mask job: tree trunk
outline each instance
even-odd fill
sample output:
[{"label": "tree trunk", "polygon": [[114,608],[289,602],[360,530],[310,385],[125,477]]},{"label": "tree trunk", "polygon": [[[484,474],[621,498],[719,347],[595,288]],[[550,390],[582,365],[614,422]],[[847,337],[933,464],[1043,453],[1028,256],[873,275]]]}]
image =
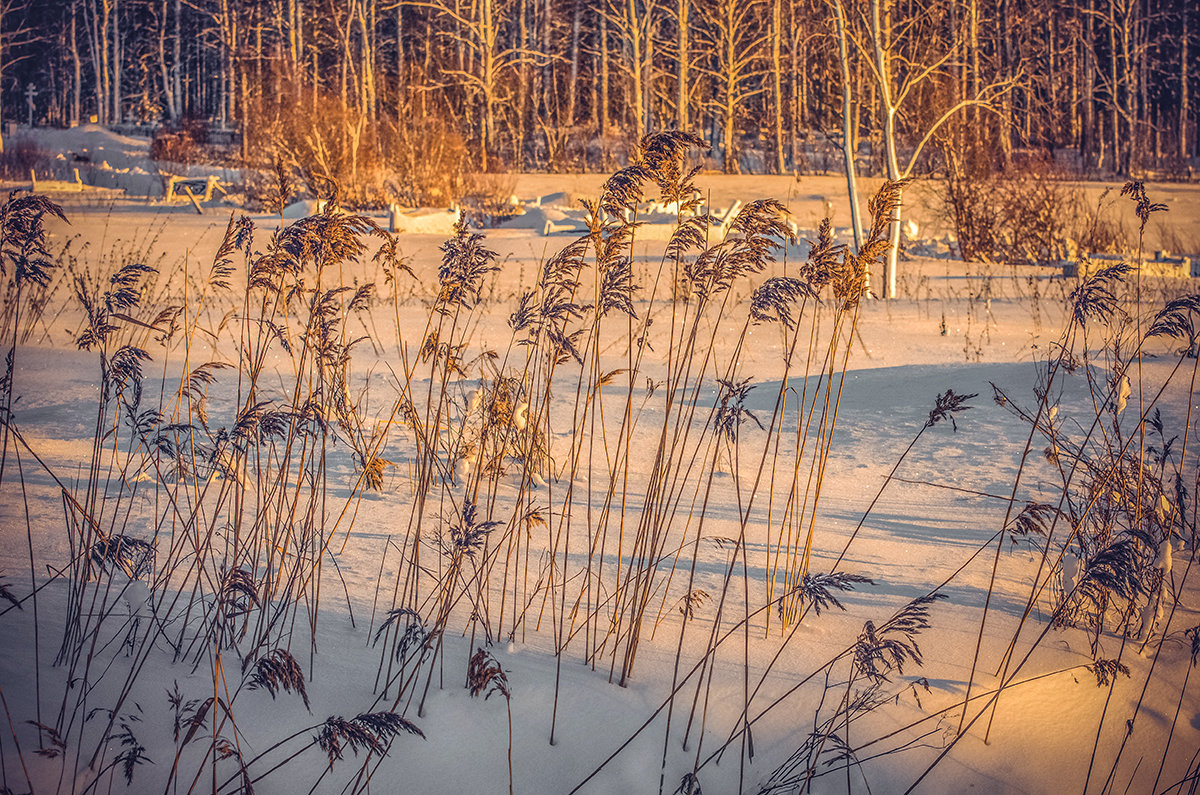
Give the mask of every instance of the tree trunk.
[{"label": "tree trunk", "polygon": [[242,67],[242,61],[239,43],[241,36],[236,8],[231,5],[229,60],[228,64],[229,76],[229,88],[226,99],[227,106],[226,115],[226,122],[230,125],[235,123],[239,115],[239,105],[238,101],[241,91],[240,85],[244,80],[244,75],[241,71]]},{"label": "tree trunk", "polygon": [[803,122],[803,114],[807,97],[803,81],[803,74],[800,63],[801,48],[797,37],[793,36],[790,42],[789,55],[790,93],[792,99],[792,111],[789,115],[789,121],[788,126],[791,161],[793,168],[799,169],[801,164],[801,155],[799,148],[798,134]]},{"label": "tree trunk", "polygon": [[774,169],[777,174],[783,174],[786,168],[784,153],[783,118],[784,114],[782,82],[782,42],[784,34],[782,28],[782,0],[772,0],[772,11],[770,37],[771,41],[771,65],[774,157]]},{"label": "tree trunk", "polygon": [[404,2],[397,2],[395,6],[395,20],[396,36],[394,65],[396,72],[396,96],[395,103],[397,110],[404,107],[406,99],[405,94],[406,81],[404,47],[405,29],[402,10]]},{"label": "tree trunk", "polygon": [[123,119],[122,114],[122,50],[119,0],[112,0],[112,61],[111,65],[112,75],[112,106],[110,118],[112,122],[120,123]]},{"label": "tree trunk", "polygon": [[[1136,0],[1122,0],[1120,28],[1115,32],[1118,36],[1120,59],[1119,71],[1114,73],[1120,99],[1115,121],[1123,121],[1123,129],[1115,135],[1123,135],[1122,155],[1118,160],[1121,172],[1126,175],[1131,174],[1134,153],[1139,149],[1139,129],[1137,113],[1136,66],[1133,62],[1133,28],[1136,21],[1134,11],[1136,7]],[[1113,0],[1111,5],[1115,9],[1117,0]]]},{"label": "tree trunk", "polygon": [[181,29],[182,0],[174,0],[173,7],[173,30],[171,76],[173,92],[175,100],[176,119],[180,118],[186,114],[187,105],[182,86],[181,47],[182,38]]},{"label": "tree trunk", "polygon": [[654,31],[655,19],[650,14],[650,9],[646,8],[647,20],[644,53],[644,64],[643,68],[645,84],[643,90],[643,95],[645,107],[643,113],[645,133],[651,132],[654,128],[655,123],[653,106],[654,96],[654,87],[656,78],[654,60]]},{"label": "tree trunk", "polygon": [[574,127],[576,119],[581,29],[582,5],[581,0],[573,0],[572,5],[572,18],[570,46],[570,67],[567,88],[568,93],[566,114],[565,119],[560,119],[560,125],[564,123],[569,127]]},{"label": "tree trunk", "polygon": [[[970,92],[973,96],[978,94],[981,78],[980,69],[978,32],[979,24],[978,4],[977,0],[970,0],[968,11],[970,62]],[[1006,9],[1001,9],[1002,24],[1007,27],[1007,16]],[[1008,38],[1002,37],[1007,44]]]},{"label": "tree trunk", "polygon": [[111,106],[111,86],[109,26],[111,11],[110,0],[97,0],[98,7],[93,16],[93,20],[96,49],[100,54],[100,69],[92,69],[96,75],[97,87],[97,113],[101,123],[108,123]]},{"label": "tree trunk", "polygon": [[1079,47],[1072,45],[1070,49],[1070,55],[1071,63],[1068,90],[1069,140],[1071,144],[1077,146],[1082,156],[1081,142],[1082,138],[1082,130],[1079,113],[1081,76]]},{"label": "tree trunk", "polygon": [[[71,7],[70,30],[70,49],[72,60],[73,88],[71,112],[71,121],[78,125],[81,119],[82,65],[78,45],[77,19],[78,7],[78,0],[73,0]],[[2,143],[0,143],[0,151],[2,151]]]},{"label": "tree trunk", "polygon": [[637,0],[626,0],[626,36],[628,47],[629,69],[631,77],[633,98],[629,104],[633,114],[635,140],[640,141],[646,132],[644,70],[644,43]]},{"label": "tree trunk", "polygon": [[1056,45],[1057,41],[1057,16],[1052,14],[1049,18],[1047,51],[1046,55],[1047,71],[1047,91],[1049,106],[1049,112],[1043,114],[1042,137],[1044,142],[1053,151],[1059,143],[1058,128],[1057,120],[1059,119],[1058,104],[1058,83],[1057,76],[1058,62]]},{"label": "tree trunk", "polygon": [[[896,150],[895,107],[891,99],[890,42],[890,7],[880,8],[888,0],[870,0],[871,22],[883,124],[883,144],[887,177],[892,181],[902,178]],[[896,277],[900,231],[900,210],[898,204],[890,219],[889,232],[890,245],[885,261],[884,284],[884,298],[896,298]]]},{"label": "tree trunk", "polygon": [[232,69],[229,27],[230,23],[230,5],[229,0],[220,0],[218,28],[220,38],[219,61],[219,93],[217,101],[217,119],[222,127],[228,123],[228,96],[231,91],[231,74]]},{"label": "tree trunk", "polygon": [[[3,122],[3,69],[5,62],[5,55],[3,46],[4,42],[2,35],[0,37],[0,154],[4,153]],[[0,32],[3,28],[4,6],[0,3]]]},{"label": "tree trunk", "polygon": [[[527,61],[522,61],[519,68],[519,76],[517,82],[517,96],[516,119],[514,127],[515,144],[514,142],[515,156],[518,164],[523,163],[524,155],[524,143],[527,120],[529,116],[528,112],[530,79],[530,69]],[[528,21],[528,0],[521,0],[518,9],[518,43],[523,48],[527,48],[530,44],[530,27]]]},{"label": "tree trunk", "polygon": [[735,72],[735,64],[739,54],[736,50],[733,0],[724,0],[721,7],[719,25],[721,39],[720,48],[722,52],[718,63],[721,74],[721,107],[723,162],[723,171],[728,174],[738,173],[739,169],[738,155],[735,144],[735,118],[737,107],[737,76]]},{"label": "tree trunk", "polygon": [[346,14],[344,22],[339,18],[335,18],[335,24],[342,55],[340,66],[338,70],[339,92],[342,108],[349,109],[349,91],[351,82],[356,83],[356,95],[357,93],[357,79],[352,80],[351,75],[355,59],[351,47],[350,41],[354,15],[354,7],[357,3],[352,0]]},{"label": "tree trunk", "polygon": [[489,168],[489,158],[495,147],[495,109],[499,67],[496,56],[498,33],[496,27],[494,0],[482,0],[479,4],[480,76],[483,91],[481,159],[482,170],[486,172]]},{"label": "tree trunk", "polygon": [[1082,46],[1083,54],[1083,94],[1082,103],[1083,111],[1081,151],[1085,164],[1099,169],[1102,158],[1102,136],[1098,135],[1095,107],[1095,79],[1096,67],[1094,49],[1094,0],[1088,0],[1088,8],[1084,16],[1084,29]]},{"label": "tree trunk", "polygon": [[1188,4],[1184,3],[1181,8],[1182,16],[1182,26],[1180,64],[1180,98],[1178,116],[1178,155],[1180,159],[1186,162],[1189,157],[1189,115],[1190,105],[1188,64],[1189,60],[1189,27],[1190,9]]},{"label": "tree trunk", "polygon": [[555,94],[556,90],[553,67],[551,33],[553,14],[551,0],[544,0],[544,8],[541,29],[541,45],[540,50],[544,58],[544,63],[540,71],[540,75],[542,83],[542,108],[543,118],[552,118],[551,112],[556,100]]},{"label": "tree trunk", "polygon": [[601,138],[606,138],[609,130],[609,89],[610,75],[608,45],[607,17],[600,13],[600,40],[599,55],[600,59],[599,112],[599,125]]},{"label": "tree trunk", "polygon": [[[725,101],[722,106],[723,169],[726,174],[734,174],[739,172],[738,156],[735,149],[734,134],[734,120],[735,108],[732,101],[732,95],[727,92]],[[726,91],[731,89],[727,84]]]},{"label": "tree trunk", "polygon": [[178,120],[177,97],[174,91],[167,56],[167,48],[169,8],[167,0],[162,0],[159,7],[160,15],[158,20],[159,26],[157,33],[157,58],[162,85],[166,116],[168,121],[173,122]]},{"label": "tree trunk", "polygon": [[[855,132],[852,126],[853,121],[851,89],[850,60],[844,8],[841,0],[828,0],[834,15],[834,19],[838,37],[838,47],[842,84],[842,149],[852,225],[856,250],[862,250],[863,238],[857,186],[856,165]],[[868,290],[870,276],[869,271],[866,276]]]},{"label": "tree trunk", "polygon": [[1122,153],[1125,147],[1122,145],[1120,129],[1120,78],[1118,74],[1118,67],[1116,25],[1116,9],[1114,0],[1109,0],[1108,4],[1109,12],[1108,28],[1109,60],[1109,78],[1112,95],[1110,99],[1110,130],[1112,145],[1113,165],[1116,170],[1120,171],[1122,160]]},{"label": "tree trunk", "polygon": [[[1002,163],[1006,169],[1010,166],[1013,146],[1011,131],[1015,128],[1014,105],[1011,92],[1004,95],[1000,117],[999,138]],[[1012,32],[1010,27],[1011,5],[1009,0],[1001,0],[999,13],[1001,29],[1001,72],[1007,77],[1011,75],[1014,58],[1012,50]],[[977,95],[980,83],[974,82],[972,86],[972,96]],[[979,112],[975,108],[974,115],[978,121]],[[973,33],[973,39],[978,37]],[[973,80],[978,78],[978,72]]]},{"label": "tree trunk", "polygon": [[360,82],[360,105],[367,119],[374,120],[376,112],[375,59],[374,32],[376,25],[376,0],[363,0],[358,5],[359,38],[361,67]]},{"label": "tree trunk", "polygon": [[691,0],[679,0],[676,7],[677,15],[678,57],[677,62],[676,111],[676,121],[678,129],[682,131],[688,131],[690,125],[688,101],[689,93],[689,70],[690,46],[689,42],[690,28],[690,14]]}]

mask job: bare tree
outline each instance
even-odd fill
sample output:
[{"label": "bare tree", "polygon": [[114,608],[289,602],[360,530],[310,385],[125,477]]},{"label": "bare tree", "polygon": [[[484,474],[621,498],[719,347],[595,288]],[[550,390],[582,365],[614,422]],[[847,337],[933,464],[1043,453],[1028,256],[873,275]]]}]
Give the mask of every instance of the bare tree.
[{"label": "bare tree", "polygon": [[85,0],[84,11],[88,29],[88,40],[95,86],[94,92],[98,120],[103,124],[109,121],[112,98],[112,82],[110,40],[109,31],[112,13],[112,0]]},{"label": "bare tree", "polygon": [[560,117],[560,125],[564,124],[569,127],[573,127],[576,122],[576,114],[580,67],[581,35],[583,5],[582,0],[571,0],[571,32],[569,50],[569,70],[567,84],[567,104],[565,117]]},{"label": "bare tree", "polygon": [[771,81],[770,92],[772,100],[772,116],[774,156],[773,166],[776,173],[783,173],[785,169],[783,130],[784,109],[783,104],[784,96],[782,84],[783,67],[782,50],[782,43],[785,35],[783,29],[783,0],[771,0],[771,16],[769,36],[770,42]]},{"label": "bare tree", "polygon": [[[564,151],[569,129],[588,119],[601,137],[612,136],[616,120],[630,140],[666,121],[682,129],[706,128],[730,171],[739,169],[739,135],[753,130],[765,171],[804,166],[799,142],[841,125],[842,158],[851,160],[856,139],[871,134],[880,138],[879,161],[890,175],[913,173],[912,160],[948,109],[982,142],[980,157],[1023,149],[1075,147],[1084,168],[1127,172],[1156,160],[1159,168],[1183,168],[1196,152],[1194,5],[1186,0],[949,0],[918,4],[887,0],[257,0],[0,0],[4,7],[0,70],[12,114],[17,104],[13,89],[32,82],[65,119],[95,113],[102,123],[114,122],[138,100],[143,110],[159,107],[168,120],[189,116],[263,128],[278,118],[245,118],[263,92],[288,90],[287,104],[317,112],[320,92],[330,90],[371,125],[382,118],[401,121],[410,113],[439,113],[438,123],[467,139],[491,169],[501,159],[519,166],[540,155],[524,145],[539,127],[551,155]],[[24,32],[46,44],[36,49],[18,35]],[[363,146],[382,139],[363,130]]]},{"label": "bare tree", "polygon": [[597,96],[593,104],[598,109],[598,130],[601,137],[605,138],[609,135],[610,84],[608,19],[606,14],[601,10],[597,12],[599,27],[598,60],[598,69],[599,75]]},{"label": "bare tree", "polygon": [[489,170],[489,157],[496,145],[496,108],[502,97],[502,79],[519,65],[535,61],[535,54],[521,45],[506,45],[501,29],[512,7],[511,0],[478,0],[468,9],[463,9],[460,4],[441,0],[435,3],[412,3],[412,5],[426,5],[436,10],[439,14],[456,22],[456,29],[444,32],[469,56],[461,68],[450,69],[446,72],[458,77],[465,86],[479,98],[480,162],[482,170]]},{"label": "bare tree", "polygon": [[[69,116],[70,122],[77,123],[81,120],[82,95],[82,59],[79,52],[77,22],[79,14],[79,0],[72,0],[70,7],[70,20],[67,33],[72,65],[72,86],[71,109]],[[0,140],[0,152],[3,146],[2,140]]]},{"label": "bare tree", "polygon": [[634,140],[641,140],[650,127],[647,111],[648,99],[647,84],[651,67],[653,20],[656,9],[656,0],[607,0],[605,15],[620,40],[622,57],[619,62],[630,78],[631,96],[627,105],[633,116],[634,128]]},{"label": "bare tree", "polygon": [[[3,106],[3,90],[6,70],[27,57],[29,54],[18,54],[14,52],[36,40],[38,36],[37,30],[27,23],[26,17],[29,7],[27,0],[0,0],[0,110]],[[4,151],[3,137],[0,133],[0,154]],[[4,118],[0,114],[0,129]]]},{"label": "bare tree", "polygon": [[691,4],[691,0],[677,0],[675,17],[677,33],[676,79],[676,125],[679,130],[688,131],[690,127],[689,105],[691,88],[690,77],[690,60]]},{"label": "bare tree", "polygon": [[717,110],[721,120],[723,155],[723,168],[726,173],[736,173],[740,170],[736,137],[736,121],[747,99],[768,90],[769,86],[763,78],[760,52],[767,39],[761,16],[762,0],[715,0],[703,13],[706,22],[705,33],[713,52],[711,67],[706,70],[713,78],[716,89],[711,105]]},{"label": "bare tree", "polygon": [[217,120],[224,125],[230,123],[237,115],[235,99],[237,90],[237,58],[240,36],[240,26],[239,3],[235,0],[216,0],[213,6],[206,9],[208,18],[212,20],[213,28],[208,32],[216,34],[220,68],[217,75],[219,90],[216,111]]},{"label": "bare tree", "polygon": [[[1014,80],[1000,79],[979,86],[973,94],[962,98],[943,111],[931,122],[912,131],[915,141],[903,163],[900,158],[898,120],[901,110],[922,86],[940,76],[960,53],[962,41],[953,41],[938,54],[937,42],[930,35],[917,35],[923,31],[928,34],[928,27],[915,24],[914,19],[898,20],[894,17],[893,0],[869,0],[868,36],[866,44],[871,56],[869,62],[878,90],[878,111],[881,117],[886,175],[891,180],[908,179],[925,148],[944,124],[958,113],[969,107],[990,107],[994,101],[1012,89]],[[891,245],[885,263],[883,296],[890,299],[896,296],[897,263],[901,225],[901,204],[897,202],[889,228]],[[917,8],[914,13],[920,15],[929,13],[927,8]]]},{"label": "bare tree", "polygon": [[110,60],[112,93],[111,101],[110,120],[119,123],[123,121],[123,58],[124,49],[123,35],[124,31],[122,9],[120,0],[111,0],[112,12],[110,16],[112,28],[110,40],[112,48],[111,61]]},{"label": "bare tree", "polygon": [[856,150],[857,139],[854,128],[855,116],[853,109],[850,60],[851,54],[848,38],[845,9],[842,0],[826,0],[833,14],[838,43],[840,71],[842,83],[842,150],[852,226],[856,249],[860,249],[863,244],[863,235],[857,186]]},{"label": "bare tree", "polygon": [[1189,155],[1189,142],[1188,133],[1190,105],[1189,82],[1189,64],[1190,8],[1188,4],[1184,3],[1181,9],[1180,60],[1179,89],[1180,98],[1178,114],[1178,155],[1181,160],[1186,160]]},{"label": "bare tree", "polygon": [[[151,8],[155,24],[156,41],[155,56],[161,82],[162,98],[162,107],[168,120],[177,121],[181,115],[179,94],[174,76],[179,72],[179,15],[181,8],[180,0],[158,0]],[[168,41],[172,41],[172,49],[168,51]],[[172,27],[172,9],[175,14]],[[170,51],[172,58],[167,57]]]}]

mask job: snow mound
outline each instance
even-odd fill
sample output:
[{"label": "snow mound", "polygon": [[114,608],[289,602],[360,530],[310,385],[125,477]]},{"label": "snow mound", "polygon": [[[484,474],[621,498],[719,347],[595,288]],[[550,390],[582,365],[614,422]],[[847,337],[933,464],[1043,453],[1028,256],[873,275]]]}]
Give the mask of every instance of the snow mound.
[{"label": "snow mound", "polygon": [[318,214],[324,211],[327,201],[325,200],[317,200],[308,199],[295,202],[289,205],[282,210],[280,214],[281,218],[285,220],[295,220]]},{"label": "snow mound", "polygon": [[566,191],[559,191],[541,196],[528,203],[534,207],[551,207],[569,209],[577,209],[581,206],[581,202],[585,197],[574,192]]},{"label": "snow mound", "polygon": [[549,206],[527,206],[523,213],[503,222],[500,226],[512,229],[527,229],[539,231],[543,236],[557,233],[578,232],[586,231],[587,227],[582,210],[567,210]]},{"label": "snow mound", "polygon": [[412,234],[429,234],[447,236],[453,235],[455,227],[462,215],[461,209],[444,210],[433,208],[421,208],[405,211],[393,203],[389,208],[389,229],[393,232],[402,232]]}]

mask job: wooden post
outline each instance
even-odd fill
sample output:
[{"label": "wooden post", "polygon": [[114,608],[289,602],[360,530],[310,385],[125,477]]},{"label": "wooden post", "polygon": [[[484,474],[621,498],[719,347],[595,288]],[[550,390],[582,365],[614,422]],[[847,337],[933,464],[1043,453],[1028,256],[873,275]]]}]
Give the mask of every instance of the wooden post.
[{"label": "wooden post", "polygon": [[203,214],[203,209],[196,196],[189,185],[185,181],[181,186],[198,214]]}]

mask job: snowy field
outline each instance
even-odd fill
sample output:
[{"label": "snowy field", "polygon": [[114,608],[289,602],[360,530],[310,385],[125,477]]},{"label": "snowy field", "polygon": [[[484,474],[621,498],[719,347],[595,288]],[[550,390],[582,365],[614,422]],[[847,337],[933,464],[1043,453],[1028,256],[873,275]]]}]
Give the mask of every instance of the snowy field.
[{"label": "snowy field", "polygon": [[[837,177],[695,177],[710,210],[743,203],[744,220],[681,253],[624,219],[625,198],[602,176],[520,175],[513,193],[528,206],[552,193],[611,203],[591,231],[545,235],[541,222],[446,234],[374,234],[390,220],[331,214],[300,221],[207,208],[83,192],[55,194],[67,221],[46,216],[47,283],[15,282],[18,226],[5,226],[4,351],[17,335],[6,401],[0,492],[2,791],[19,792],[874,792],[1196,792],[1200,688],[1190,681],[1200,650],[1196,547],[1196,280],[1104,271],[1084,281],[1048,267],[965,263],[952,259],[929,194],[914,188],[905,214],[916,221],[894,301],[861,300],[844,196]],[[1152,185],[1143,250],[1200,238],[1200,188]],[[45,144],[130,169],[151,170],[138,139],[76,136]],[[1133,250],[1138,248],[1135,202],[1118,199]],[[834,239],[820,243],[820,219],[832,212]],[[752,200],[777,197],[791,215]],[[794,244],[767,235],[797,229]]]}]

